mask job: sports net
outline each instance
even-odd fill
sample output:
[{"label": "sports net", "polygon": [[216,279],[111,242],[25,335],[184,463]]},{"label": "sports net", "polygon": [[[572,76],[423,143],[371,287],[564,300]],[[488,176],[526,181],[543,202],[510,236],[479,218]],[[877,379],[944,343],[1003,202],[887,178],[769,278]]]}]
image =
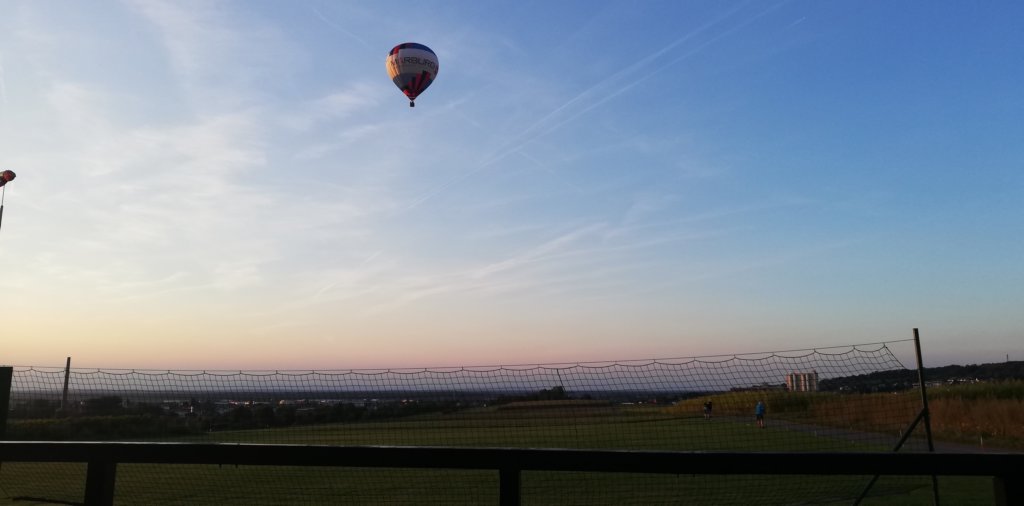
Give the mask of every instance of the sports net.
[{"label": "sports net", "polygon": [[[768,452],[892,452],[920,410],[920,394],[912,387],[916,376],[895,357],[894,348],[911,346],[907,340],[836,348],[745,355],[616,362],[424,369],[218,372],[200,371],[92,370],[15,366],[6,439],[481,447]],[[394,469],[176,465],[119,465],[116,498],[123,504],[217,503],[222,504],[336,504],[340,498],[355,504],[495,504],[498,475],[483,471]],[[521,481],[524,504],[679,504],[745,504],[754,501],[777,504],[851,500],[861,493],[867,479],[855,477],[683,476],[525,472]],[[77,501],[82,497],[84,464],[5,463],[0,470],[0,494],[7,499]],[[931,484],[923,480],[886,478],[871,489],[873,495],[904,494]],[[922,437],[909,437],[902,450],[925,449]]]}]

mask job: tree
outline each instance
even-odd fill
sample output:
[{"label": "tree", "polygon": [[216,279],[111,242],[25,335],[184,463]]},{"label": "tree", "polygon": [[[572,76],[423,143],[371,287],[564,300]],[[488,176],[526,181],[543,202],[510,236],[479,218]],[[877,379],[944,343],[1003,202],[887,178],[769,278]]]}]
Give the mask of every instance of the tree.
[{"label": "tree", "polygon": [[118,396],[102,396],[104,397],[93,398],[85,400],[82,405],[84,415],[100,416],[120,414],[124,411],[122,398]]}]

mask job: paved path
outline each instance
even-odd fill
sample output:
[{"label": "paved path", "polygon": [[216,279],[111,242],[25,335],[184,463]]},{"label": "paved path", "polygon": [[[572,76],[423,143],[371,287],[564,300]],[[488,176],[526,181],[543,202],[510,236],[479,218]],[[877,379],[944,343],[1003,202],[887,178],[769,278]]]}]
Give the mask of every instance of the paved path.
[{"label": "paved path", "polygon": [[[894,447],[902,435],[876,433],[799,423],[776,419],[768,420],[770,425],[798,432],[811,433],[820,436],[849,441],[854,443],[876,445],[881,441],[889,440]],[[963,453],[1023,453],[1019,450],[1008,449],[935,441],[934,446],[936,452]],[[927,451],[927,444],[924,439],[925,435],[923,421],[915,429],[915,434],[904,445],[901,451]]]}]

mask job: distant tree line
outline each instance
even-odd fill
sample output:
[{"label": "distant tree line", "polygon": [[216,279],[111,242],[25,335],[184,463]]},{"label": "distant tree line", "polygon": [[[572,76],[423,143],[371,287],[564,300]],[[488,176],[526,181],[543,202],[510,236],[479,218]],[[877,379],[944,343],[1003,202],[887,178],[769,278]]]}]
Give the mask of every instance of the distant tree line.
[{"label": "distant tree line", "polygon": [[[467,401],[419,399],[329,403],[272,401],[225,404],[207,400],[192,399],[176,403],[139,402],[112,395],[90,398],[63,409],[59,401],[44,399],[34,399],[16,403],[9,412],[7,437],[16,440],[151,440],[170,439],[226,430],[249,430],[333,423],[349,423],[385,420],[432,413],[445,414],[472,407],[497,406],[516,402],[592,400],[592,396],[586,392],[577,398],[569,395],[563,385],[517,395],[499,395],[495,398]],[[616,402],[670,404],[685,396],[694,396],[698,393],[681,394],[626,392],[617,392],[613,397]]]},{"label": "distant tree line", "polygon": [[556,386],[549,389],[543,389],[537,392],[517,395],[500,395],[490,404],[497,405],[502,405],[517,402],[544,401],[561,400],[566,400],[571,399],[563,386]]},{"label": "distant tree line", "polygon": [[[606,391],[598,394],[600,399],[609,402],[637,403],[650,404],[671,404],[680,400],[706,395],[702,392],[686,392],[680,393],[658,392],[614,391]],[[580,400],[589,401],[595,399],[592,394],[586,393],[576,396],[570,396],[563,386],[555,386],[548,389],[543,389],[537,392],[514,395],[500,395],[488,403],[492,405],[499,406],[513,403],[547,401]]]},{"label": "distant tree line", "polygon": [[326,423],[356,422],[391,419],[427,413],[449,413],[464,407],[456,401],[429,401],[425,400],[357,403],[311,404],[251,403],[234,405],[226,408],[208,400],[201,401],[193,399],[174,411],[159,403],[130,402],[118,396],[104,396],[84,400],[72,409],[60,409],[59,402],[43,399],[36,399],[16,404],[10,411],[6,438],[17,440],[108,440],[150,438],[172,438],[222,430],[260,429]]},{"label": "distant tree line", "polygon": [[[858,392],[862,393],[899,391],[913,388],[918,382],[918,374],[916,370],[896,370],[892,371],[881,371],[862,375],[825,379],[819,381],[819,390],[825,391]],[[989,381],[1024,380],[1024,361],[1014,361],[1012,362],[963,365],[951,365],[924,369],[925,381],[930,382]]]}]

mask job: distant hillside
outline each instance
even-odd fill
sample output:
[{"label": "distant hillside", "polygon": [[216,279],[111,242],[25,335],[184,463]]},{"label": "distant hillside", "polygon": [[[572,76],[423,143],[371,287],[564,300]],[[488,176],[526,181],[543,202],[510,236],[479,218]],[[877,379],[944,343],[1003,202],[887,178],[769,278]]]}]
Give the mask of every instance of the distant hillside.
[{"label": "distant hillside", "polygon": [[[998,363],[962,365],[951,365],[924,369],[925,382],[936,382],[987,381],[1024,380],[1024,360]],[[914,387],[918,380],[917,370],[899,370],[878,372],[862,375],[826,379],[819,381],[819,390],[826,391],[882,392],[903,390]]]}]

